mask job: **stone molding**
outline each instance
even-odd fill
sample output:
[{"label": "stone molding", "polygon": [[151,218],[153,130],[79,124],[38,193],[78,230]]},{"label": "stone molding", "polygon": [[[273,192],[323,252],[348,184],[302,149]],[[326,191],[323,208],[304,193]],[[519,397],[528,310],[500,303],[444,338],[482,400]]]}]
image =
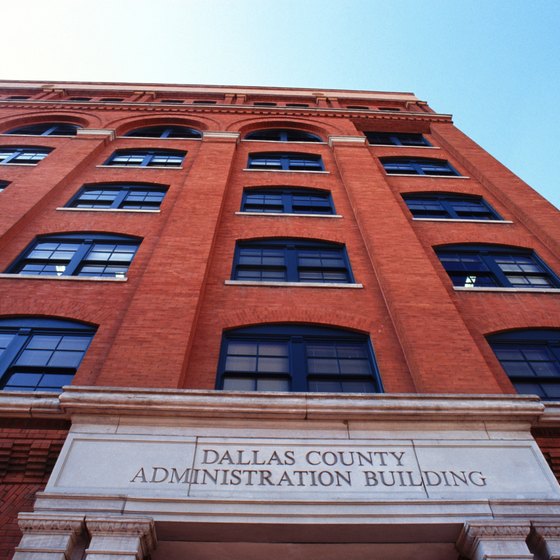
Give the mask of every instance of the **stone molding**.
[{"label": "stone molding", "polygon": [[540,536],[547,538],[560,539],[560,520],[555,521],[535,521],[531,524],[535,533]]},{"label": "stone molding", "polygon": [[111,129],[96,129],[89,128],[85,129],[78,129],[76,135],[79,136],[100,136],[105,137],[110,140],[114,140],[116,137],[115,130]]},{"label": "stone molding", "polygon": [[203,141],[217,141],[234,142],[238,142],[240,137],[240,132],[215,131],[203,131]]},{"label": "stone molding", "polygon": [[74,515],[44,515],[36,513],[30,513],[24,512],[19,514],[18,519],[18,525],[23,534],[30,533],[61,533],[79,535],[85,527],[84,520],[84,516]]},{"label": "stone molding", "polygon": [[538,398],[519,395],[469,395],[468,399],[463,395],[438,395],[386,394],[372,395],[352,394],[336,395],[282,393],[246,393],[221,391],[93,387],[67,386],[59,398],[62,410],[70,416],[80,414],[98,414],[148,416],[255,418],[319,419],[404,420],[416,419],[442,421],[471,419],[480,421],[493,420],[512,422],[521,421],[527,423],[536,421],[543,411],[544,407]]},{"label": "stone molding", "polygon": [[345,145],[362,146],[366,145],[366,136],[329,136],[328,142],[329,146],[333,147],[332,146],[341,144]]}]

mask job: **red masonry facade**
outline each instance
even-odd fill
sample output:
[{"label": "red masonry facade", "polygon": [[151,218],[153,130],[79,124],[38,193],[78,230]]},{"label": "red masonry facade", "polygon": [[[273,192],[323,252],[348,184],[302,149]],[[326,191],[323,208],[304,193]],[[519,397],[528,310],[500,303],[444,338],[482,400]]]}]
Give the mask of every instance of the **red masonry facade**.
[{"label": "red masonry facade", "polygon": [[[27,558],[34,551],[17,527],[17,514],[32,511],[36,493],[43,491],[74,418],[64,400],[77,387],[187,395],[266,395],[270,387],[279,389],[278,400],[295,386],[295,372],[285,370],[284,346],[269,351],[254,337],[284,329],[288,337],[318,336],[313,329],[330,328],[368,342],[370,366],[349,354],[347,342],[330,346],[321,363],[308,354],[304,394],[361,393],[459,399],[516,399],[519,393],[542,412],[526,421],[556,477],[560,475],[560,425],[554,403],[560,368],[555,352],[560,340],[560,223],[558,210],[455,127],[450,115],[437,113],[411,93],[247,87],[77,83],[0,82],[0,336],[6,339],[0,382],[0,559]],[[86,351],[60,345],[74,341],[71,324],[80,325],[91,339]],[[222,342],[244,328],[250,348]],[[93,522],[84,534],[91,551],[96,526]],[[15,336],[28,340],[14,350]],[[515,333],[524,335],[517,351]]]}]

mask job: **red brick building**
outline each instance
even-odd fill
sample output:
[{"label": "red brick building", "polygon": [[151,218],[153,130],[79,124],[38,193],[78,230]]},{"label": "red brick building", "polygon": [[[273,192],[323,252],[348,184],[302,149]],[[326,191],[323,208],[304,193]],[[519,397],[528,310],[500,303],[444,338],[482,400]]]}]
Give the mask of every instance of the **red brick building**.
[{"label": "red brick building", "polygon": [[85,558],[193,558],[320,555],[343,554],[350,558],[556,558],[560,536],[559,441],[560,357],[560,256],[558,211],[438,113],[410,93],[139,84],[1,82],[0,87],[0,379],[0,558]]}]

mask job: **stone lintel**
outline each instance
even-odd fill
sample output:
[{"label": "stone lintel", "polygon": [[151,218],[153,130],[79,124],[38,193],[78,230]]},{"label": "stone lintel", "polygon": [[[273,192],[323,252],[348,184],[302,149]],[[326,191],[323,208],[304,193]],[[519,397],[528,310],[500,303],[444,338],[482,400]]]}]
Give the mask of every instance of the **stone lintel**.
[{"label": "stone lintel", "polygon": [[236,132],[216,131],[203,131],[203,141],[226,142],[238,142],[240,137],[240,133]]},{"label": "stone lintel", "polygon": [[86,128],[82,129],[77,129],[77,136],[90,137],[101,137],[106,138],[109,140],[114,140],[116,136],[115,130],[109,129],[97,129]]},{"label": "stone lintel", "polygon": [[331,147],[335,145],[345,145],[362,146],[366,144],[366,136],[329,136],[328,142]]}]

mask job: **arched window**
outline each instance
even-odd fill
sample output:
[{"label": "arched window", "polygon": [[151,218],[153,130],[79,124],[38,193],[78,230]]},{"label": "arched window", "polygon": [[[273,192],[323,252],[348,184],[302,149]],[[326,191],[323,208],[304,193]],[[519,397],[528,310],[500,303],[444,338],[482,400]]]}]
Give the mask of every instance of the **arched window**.
[{"label": "arched window", "polygon": [[52,136],[71,136],[76,135],[78,130],[80,127],[74,124],[66,123],[39,123],[37,124],[29,125],[12,129],[4,134],[25,135]]},{"label": "arched window", "polygon": [[99,183],[90,185],[84,185],[80,190],[68,203],[66,207],[76,208],[138,210],[158,210],[167,192],[167,187],[141,183]]},{"label": "arched window", "polygon": [[259,130],[248,133],[245,137],[246,140],[274,141],[281,142],[322,142],[322,139],[316,135],[303,130],[287,129],[262,129],[264,130]]},{"label": "arched window", "polygon": [[241,211],[246,212],[271,213],[302,214],[335,214],[335,211],[330,192],[315,189],[288,187],[275,187],[271,189],[267,188],[248,188],[244,190]]},{"label": "arched window", "polygon": [[560,400],[560,329],[525,329],[523,330],[514,330],[488,336],[487,339],[500,363],[518,392],[522,394],[535,394],[546,400]]},{"label": "arched window", "polygon": [[133,149],[116,150],[103,165],[112,166],[149,167],[163,167],[180,168],[187,152],[175,150],[147,149]]},{"label": "arched window", "polygon": [[482,245],[458,244],[438,247],[436,253],[452,281],[454,286],[464,288],[492,288],[545,289],[560,288],[560,280],[533,251],[521,248],[495,245]]},{"label": "arched window", "polygon": [[202,138],[202,133],[195,129],[184,126],[172,125],[160,125],[158,126],[154,126],[138,128],[130,131],[125,134],[125,136],[130,137],[161,138]]},{"label": "arched window", "polygon": [[342,329],[301,324],[265,324],[225,331],[223,336],[217,380],[217,389],[240,391],[342,392],[347,393],[370,393],[383,392],[370,341],[368,335]]},{"label": "arched window", "polygon": [[232,276],[233,280],[264,282],[349,283],[355,282],[352,273],[344,245],[323,241],[315,241],[307,239],[273,239],[239,241],[236,246]]},{"label": "arched window", "polygon": [[82,360],[95,333],[95,327],[73,321],[35,317],[17,317],[6,319],[0,319],[0,388],[5,391],[60,391],[63,386],[71,383],[75,373]]},{"label": "arched window", "polygon": [[463,194],[428,192],[402,194],[402,196],[414,218],[437,219],[478,220],[502,220],[495,210],[480,196]]},{"label": "arched window", "polygon": [[8,269],[6,273],[37,276],[76,276],[114,278],[125,278],[129,267],[140,244],[140,239],[127,236],[111,234],[81,233],[58,234],[41,236],[35,239]]},{"label": "arched window", "polygon": [[379,158],[387,174],[425,175],[440,176],[458,176],[460,175],[451,165],[448,161],[444,160],[427,158],[391,157]]},{"label": "arched window", "polygon": [[12,165],[16,164],[23,165],[36,165],[41,161],[46,158],[48,154],[52,151],[52,148],[44,148],[32,146],[26,147],[7,146],[5,147],[0,147],[0,165]]},{"label": "arched window", "polygon": [[249,154],[248,165],[248,169],[255,169],[275,171],[323,171],[324,168],[321,156],[313,154],[299,153],[288,153],[284,152],[278,153],[264,152]]}]

